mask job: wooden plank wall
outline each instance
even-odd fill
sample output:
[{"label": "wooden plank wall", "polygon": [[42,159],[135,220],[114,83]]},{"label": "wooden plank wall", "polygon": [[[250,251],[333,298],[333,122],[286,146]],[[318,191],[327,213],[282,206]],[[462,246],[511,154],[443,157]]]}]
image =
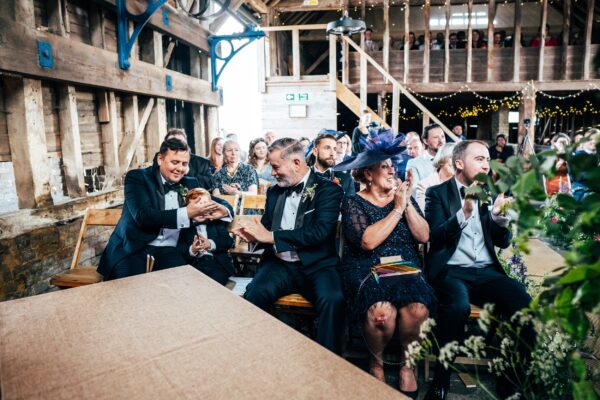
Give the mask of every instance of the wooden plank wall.
[{"label": "wooden plank wall", "polygon": [[[494,61],[492,71],[492,82],[510,82],[512,78],[512,48],[493,49]],[[526,82],[530,80],[537,80],[539,57],[539,48],[521,48],[519,77],[521,82]],[[544,81],[560,81],[561,47],[545,47],[544,52],[544,66],[543,73]],[[463,49],[450,50],[450,65],[449,82],[466,82],[466,67],[467,51]],[[582,62],[584,46],[569,46],[567,53],[568,57],[567,77],[571,80],[582,80]],[[487,49],[473,49],[473,59],[472,82],[485,82],[487,78]],[[444,56],[444,51],[430,51],[430,83],[443,82]],[[408,82],[421,83],[423,78],[423,51],[410,51],[410,66],[408,78]],[[403,51],[390,50],[390,72],[392,76],[401,81],[403,76],[403,63],[404,55]],[[349,84],[358,84],[360,80],[359,71],[359,55],[355,52],[349,52]],[[369,65],[368,72],[368,81],[369,85],[383,83],[383,77],[375,68]],[[381,66],[383,62],[383,51],[369,53]],[[592,72],[592,79],[600,78],[596,72]],[[600,45],[592,45],[592,52],[596,51]]]},{"label": "wooden plank wall", "polygon": [[101,134],[100,136],[101,129],[98,117],[97,106],[95,102],[95,92],[81,87],[77,87],[77,107],[81,141],[81,146],[84,168],[96,167],[103,164]]},{"label": "wooden plank wall", "polygon": [[44,116],[44,125],[46,136],[47,152],[49,158],[56,157],[62,157],[61,147],[60,128],[58,113],[58,102],[57,93],[53,84],[48,82],[42,82],[42,93]]},{"label": "wooden plank wall", "polygon": [[91,44],[89,13],[88,14],[89,7],[87,3],[80,0],[69,0],[67,4],[67,8],[69,16],[70,26],[70,38],[74,39],[87,44]]},{"label": "wooden plank wall", "polygon": [[4,162],[11,161],[10,148],[9,144],[8,131],[6,117],[6,109],[4,101],[4,92],[2,82],[0,79],[0,162]]}]

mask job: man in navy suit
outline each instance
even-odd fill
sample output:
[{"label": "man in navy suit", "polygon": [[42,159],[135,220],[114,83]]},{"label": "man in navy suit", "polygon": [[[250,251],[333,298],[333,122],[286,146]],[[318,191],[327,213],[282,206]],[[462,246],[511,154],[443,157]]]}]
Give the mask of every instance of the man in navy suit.
[{"label": "man in navy suit", "polygon": [[349,173],[333,171],[332,168],[335,164],[335,160],[337,144],[336,138],[331,134],[323,133],[318,135],[314,142],[311,156],[313,172],[318,176],[331,181],[339,185],[343,190],[345,195],[350,195],[355,193],[355,182]]},{"label": "man in navy suit", "polygon": [[245,298],[267,312],[279,297],[293,293],[301,293],[315,306],[318,316],[317,340],[320,344],[334,352],[340,354],[343,334],[344,311],[345,305],[339,276],[336,267],[340,261],[335,246],[336,229],[343,192],[340,186],[317,176],[306,164],[302,146],[297,140],[286,138],[275,141],[269,148],[269,158],[277,184],[268,189],[265,213],[260,221],[254,220],[243,223],[233,231],[246,241],[259,243],[265,250],[262,262],[255,277],[247,288]]},{"label": "man in navy suit", "polygon": [[[509,220],[501,211],[506,202],[512,201],[500,194],[490,208],[465,194],[465,189],[476,184],[476,175],[488,173],[490,158],[487,143],[476,140],[457,142],[453,152],[452,161],[456,171],[456,177],[441,184],[429,188],[426,193],[425,215],[430,227],[430,246],[426,261],[426,275],[439,300],[439,310],[437,339],[440,347],[454,340],[461,342],[464,338],[465,325],[470,313],[470,303],[480,306],[489,303],[495,304],[495,311],[507,319],[516,312],[528,306],[531,300],[523,285],[506,275],[496,255],[495,247],[505,248],[509,245],[512,235],[508,228]],[[450,376],[450,371],[445,369],[441,363],[436,364],[433,384],[424,399],[431,400],[445,399],[448,391]],[[523,341],[533,343],[533,331],[529,327],[522,331]]]},{"label": "man in navy suit", "polygon": [[184,207],[183,195],[187,190],[199,186],[195,178],[185,177],[189,167],[190,151],[187,144],[177,139],[168,139],[162,143],[157,158],[158,167],[153,166],[143,169],[132,170],[127,173],[124,184],[125,200],[121,217],[100,259],[98,271],[107,280],[125,277],[144,273],[147,254],[156,258],[154,269],[164,269],[187,264],[177,247],[180,230],[193,227],[193,221],[199,222],[218,219],[232,215],[227,207],[214,201],[203,204],[192,202]]}]

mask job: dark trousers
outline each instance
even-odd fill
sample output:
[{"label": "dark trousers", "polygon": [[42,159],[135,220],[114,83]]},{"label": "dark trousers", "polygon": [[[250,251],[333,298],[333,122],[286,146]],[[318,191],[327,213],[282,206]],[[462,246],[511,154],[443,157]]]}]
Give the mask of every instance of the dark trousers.
[{"label": "dark trousers", "polygon": [[216,261],[214,257],[209,255],[206,255],[198,259],[193,262],[192,265],[201,272],[222,285],[225,285],[228,281],[230,274],[227,270]]},{"label": "dark trousers", "polygon": [[[470,303],[481,306],[487,303],[494,303],[494,313],[508,319],[516,312],[528,306],[531,300],[523,285],[515,280],[508,277],[493,266],[482,268],[474,268],[455,266],[447,266],[444,272],[432,283],[439,301],[436,337],[440,348],[454,340],[461,342],[465,339],[465,326],[470,314]],[[450,377],[450,371],[446,370],[441,363],[436,363],[434,382],[437,386],[448,385]],[[533,345],[534,335],[532,327],[526,327],[522,332],[522,340]],[[522,353],[528,353],[523,345]],[[528,358],[528,354],[523,354],[524,357]]]},{"label": "dark trousers", "polygon": [[153,268],[153,271],[171,268],[188,264],[181,253],[174,247],[165,247],[148,246],[139,252],[126,257],[117,263],[113,269],[109,279],[117,279],[135,275],[146,273],[146,259],[148,254],[154,256],[155,260]]},{"label": "dark trousers", "polygon": [[337,354],[341,354],[345,314],[345,303],[342,291],[341,281],[337,271],[334,267],[324,268],[308,275],[302,272],[300,263],[291,263],[283,261],[275,257],[270,257],[259,268],[254,278],[248,286],[244,297],[258,307],[268,312],[279,297],[294,293],[300,293],[310,301],[316,309],[318,317],[317,334],[317,342]]}]

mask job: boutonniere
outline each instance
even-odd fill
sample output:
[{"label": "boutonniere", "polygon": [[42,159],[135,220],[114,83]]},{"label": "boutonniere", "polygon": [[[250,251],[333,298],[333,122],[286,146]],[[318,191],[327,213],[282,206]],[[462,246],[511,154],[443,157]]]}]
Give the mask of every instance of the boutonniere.
[{"label": "boutonniere", "polygon": [[186,197],[188,193],[188,189],[186,187],[181,184],[179,184],[178,188],[178,192],[181,197],[186,198]]},{"label": "boutonniere", "polygon": [[311,202],[315,194],[316,189],[318,185],[319,184],[312,184],[314,185],[305,188],[302,193],[302,201],[306,201],[307,198],[311,200]]},{"label": "boutonniere", "polygon": [[341,182],[339,178],[338,177],[334,177],[330,180],[334,183],[341,186]]}]

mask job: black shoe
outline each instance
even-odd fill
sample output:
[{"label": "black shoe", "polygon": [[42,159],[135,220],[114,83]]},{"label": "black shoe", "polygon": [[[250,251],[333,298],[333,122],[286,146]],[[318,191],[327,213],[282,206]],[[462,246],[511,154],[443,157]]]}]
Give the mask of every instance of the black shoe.
[{"label": "black shoe", "polygon": [[418,396],[418,391],[419,393],[418,387],[416,390],[412,391],[405,391],[401,389],[399,389],[400,392],[409,398],[413,400],[417,400]]},{"label": "black shoe", "polygon": [[449,387],[447,386],[438,386],[432,385],[427,392],[423,400],[445,400],[447,396]]}]

